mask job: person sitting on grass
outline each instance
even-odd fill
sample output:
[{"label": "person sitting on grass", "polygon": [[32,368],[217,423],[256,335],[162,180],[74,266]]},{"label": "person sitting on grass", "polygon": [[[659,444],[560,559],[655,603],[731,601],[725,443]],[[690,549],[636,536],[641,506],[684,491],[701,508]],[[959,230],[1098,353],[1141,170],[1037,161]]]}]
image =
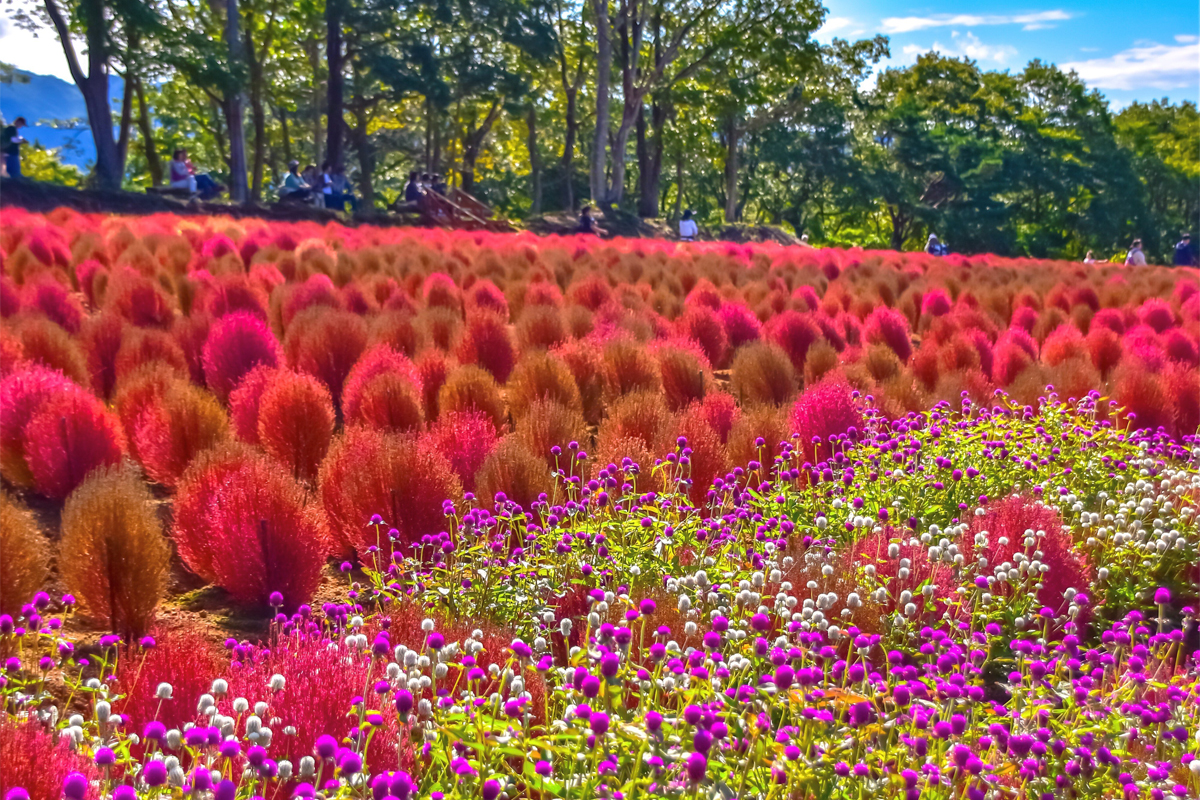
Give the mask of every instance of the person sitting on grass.
[{"label": "person sitting on grass", "polygon": [[693,212],[690,210],[685,210],[679,223],[679,231],[680,239],[685,242],[693,242],[698,234],[698,228],[697,224],[693,218]]},{"label": "person sitting on grass", "polygon": [[357,199],[354,195],[343,166],[338,166],[332,170],[330,186],[331,190],[326,196],[326,207],[343,211],[348,203],[352,214],[358,211]]},{"label": "person sitting on grass", "polygon": [[293,160],[289,162],[289,171],[279,192],[281,200],[291,202],[302,202],[309,201],[312,196],[312,188],[306,180],[299,174],[299,161]]},{"label": "person sitting on grass", "polygon": [[179,148],[174,151],[172,160],[169,165],[170,173],[170,188],[175,189],[183,189],[193,193],[198,193],[202,199],[210,199],[220,193],[225,188],[206,173],[197,173],[196,168],[190,160],[187,150],[183,148]]},{"label": "person sitting on grass", "polygon": [[586,234],[599,235],[599,230],[592,215],[592,210],[590,206],[584,206],[581,211],[578,225],[574,232],[577,234]]},{"label": "person sitting on grass", "polygon": [[20,155],[20,145],[26,141],[19,133],[20,129],[27,126],[26,119],[22,116],[16,118],[11,125],[5,127],[0,135],[0,149],[3,153],[5,167],[8,177],[16,179],[22,179]]}]

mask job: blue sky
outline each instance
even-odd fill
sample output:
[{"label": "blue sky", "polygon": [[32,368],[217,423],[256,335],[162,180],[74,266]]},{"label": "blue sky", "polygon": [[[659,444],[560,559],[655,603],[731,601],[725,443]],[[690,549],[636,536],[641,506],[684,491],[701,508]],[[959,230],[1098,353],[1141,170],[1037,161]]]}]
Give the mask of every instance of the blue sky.
[{"label": "blue sky", "polygon": [[982,68],[1019,71],[1034,57],[1076,70],[1092,88],[1100,89],[1117,109],[1133,101],[1167,97],[1175,101],[1200,99],[1200,4],[1193,0],[1161,0],[1157,2],[1048,2],[1039,6],[1004,0],[989,3],[940,0],[908,2],[891,0],[825,0],[829,13],[818,38],[858,38],[880,32],[890,37],[892,57],[888,65],[910,65],[920,53],[936,50],[947,55],[972,57]]},{"label": "blue sky", "polygon": [[[1101,89],[1118,109],[1132,101],[1167,97],[1174,101],[1200,99],[1200,4],[1193,0],[1067,2],[1025,6],[1024,1],[996,0],[987,3],[958,0],[917,1],[910,5],[892,0],[827,0],[828,18],[818,38],[856,38],[882,32],[891,38],[891,65],[911,64],[918,54],[934,49],[948,55],[969,56],[985,68],[1018,70],[1036,57],[1075,69],[1093,88]],[[0,59],[38,74],[52,74],[70,80],[60,45],[47,31],[37,37],[15,28],[5,14],[0,14]]]}]

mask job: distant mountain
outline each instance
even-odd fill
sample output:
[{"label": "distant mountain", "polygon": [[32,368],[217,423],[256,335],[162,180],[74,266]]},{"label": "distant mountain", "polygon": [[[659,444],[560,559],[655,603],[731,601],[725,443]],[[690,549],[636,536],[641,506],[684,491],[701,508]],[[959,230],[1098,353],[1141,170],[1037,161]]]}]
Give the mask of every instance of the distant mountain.
[{"label": "distant mountain", "polygon": [[[22,133],[28,141],[38,143],[49,148],[62,148],[59,154],[65,163],[83,167],[94,160],[94,144],[87,123],[86,105],[76,85],[56,77],[15,70],[16,75],[28,78],[28,82],[22,82],[18,79],[0,85],[0,114],[7,123],[19,116],[25,117],[30,126]],[[110,97],[115,97],[113,105],[114,111],[119,111],[123,82],[118,76],[110,76]],[[53,121],[65,122],[69,120],[80,120],[76,128],[54,127],[38,123]]]}]

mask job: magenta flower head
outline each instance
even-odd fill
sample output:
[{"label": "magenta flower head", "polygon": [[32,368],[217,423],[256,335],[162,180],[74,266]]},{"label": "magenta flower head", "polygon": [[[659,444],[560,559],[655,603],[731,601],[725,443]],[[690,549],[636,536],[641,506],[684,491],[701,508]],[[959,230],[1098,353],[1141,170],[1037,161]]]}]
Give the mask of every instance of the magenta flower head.
[{"label": "magenta flower head", "polygon": [[30,795],[23,787],[14,787],[5,794],[4,800],[30,800]]},{"label": "magenta flower head", "polygon": [[642,600],[639,605],[639,608],[642,615],[649,616],[655,613],[656,609],[656,604],[654,600],[648,598]]},{"label": "magenta flower head", "polygon": [[315,794],[315,790],[312,784],[305,782],[297,785],[292,795],[293,798],[313,798]]},{"label": "magenta flower head", "polygon": [[483,800],[496,800],[501,791],[501,786],[499,782],[493,779],[490,779],[483,784],[481,793]]},{"label": "magenta flower head", "polygon": [[269,594],[269,604],[273,607],[277,608],[283,605],[283,597],[282,593],[276,591]]},{"label": "magenta flower head", "polygon": [[1165,605],[1171,603],[1171,593],[1169,589],[1165,587],[1160,587],[1155,591],[1154,598],[1155,605]]},{"label": "magenta flower head", "polygon": [[219,747],[219,752],[222,757],[228,759],[232,759],[240,755],[241,749],[240,745],[237,741],[231,740],[222,741]]},{"label": "magenta flower head", "polygon": [[64,780],[62,792],[64,797],[68,800],[84,800],[88,787],[88,782],[86,777],[80,772],[70,772]]},{"label": "magenta flower head", "polygon": [[143,738],[156,741],[160,741],[165,738],[166,733],[166,729],[164,724],[158,721],[152,721],[144,728]]},{"label": "magenta flower head", "polygon": [[410,713],[414,704],[414,698],[410,691],[406,689],[400,689],[396,694],[395,705],[398,713],[402,715],[406,715]]},{"label": "magenta flower head", "polygon": [[429,648],[436,651],[440,651],[444,647],[445,641],[444,636],[436,631],[429,634],[427,643]]},{"label": "magenta flower head", "polygon": [[315,751],[318,756],[323,759],[329,759],[333,757],[337,749],[337,743],[333,736],[327,735],[323,735],[317,739],[315,746]]},{"label": "magenta flower head", "polygon": [[697,783],[705,779],[707,768],[707,759],[702,753],[694,752],[687,759],[686,767],[689,779],[693,782]]},{"label": "magenta flower head", "polygon": [[142,777],[146,784],[152,787],[162,786],[167,781],[167,770],[165,765],[162,761],[154,760],[147,762],[143,770]]},{"label": "magenta flower head", "polygon": [[236,785],[230,779],[223,779],[218,784],[213,793],[214,800],[235,800],[237,789]]},{"label": "magenta flower head", "polygon": [[132,786],[126,785],[121,785],[114,790],[112,796],[112,800],[137,800],[137,795],[136,791]]},{"label": "magenta flower head", "polygon": [[157,645],[155,638],[151,636],[145,636],[140,639],[139,646],[143,649],[153,649]]},{"label": "magenta flower head", "polygon": [[94,762],[97,766],[104,767],[108,767],[115,763],[116,758],[114,753],[109,747],[99,747],[94,754]]},{"label": "magenta flower head", "polygon": [[344,775],[353,775],[359,773],[363,766],[361,757],[357,754],[351,752],[345,754],[340,763],[339,768]]},{"label": "magenta flower head", "polygon": [[542,777],[548,777],[552,772],[552,767],[550,763],[544,760],[542,761],[538,761],[535,765],[535,773]]}]

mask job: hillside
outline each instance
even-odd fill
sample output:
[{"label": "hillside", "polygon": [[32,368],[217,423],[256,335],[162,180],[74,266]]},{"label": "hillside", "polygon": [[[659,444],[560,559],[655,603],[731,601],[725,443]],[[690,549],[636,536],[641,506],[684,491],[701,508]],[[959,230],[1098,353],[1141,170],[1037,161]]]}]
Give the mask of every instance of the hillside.
[{"label": "hillside", "polygon": [[[82,96],[74,84],[57,77],[17,70],[16,74],[28,79],[28,83],[18,80],[0,85],[0,114],[6,123],[20,116],[26,117],[30,126],[24,135],[30,142],[39,143],[49,148],[63,148],[61,156],[64,163],[83,167],[94,158],[94,145],[86,120],[86,109]],[[110,86],[115,108],[119,109],[123,83],[118,76],[110,76]],[[52,121],[65,122],[71,120],[78,121],[75,127],[57,127],[47,124]]]}]

